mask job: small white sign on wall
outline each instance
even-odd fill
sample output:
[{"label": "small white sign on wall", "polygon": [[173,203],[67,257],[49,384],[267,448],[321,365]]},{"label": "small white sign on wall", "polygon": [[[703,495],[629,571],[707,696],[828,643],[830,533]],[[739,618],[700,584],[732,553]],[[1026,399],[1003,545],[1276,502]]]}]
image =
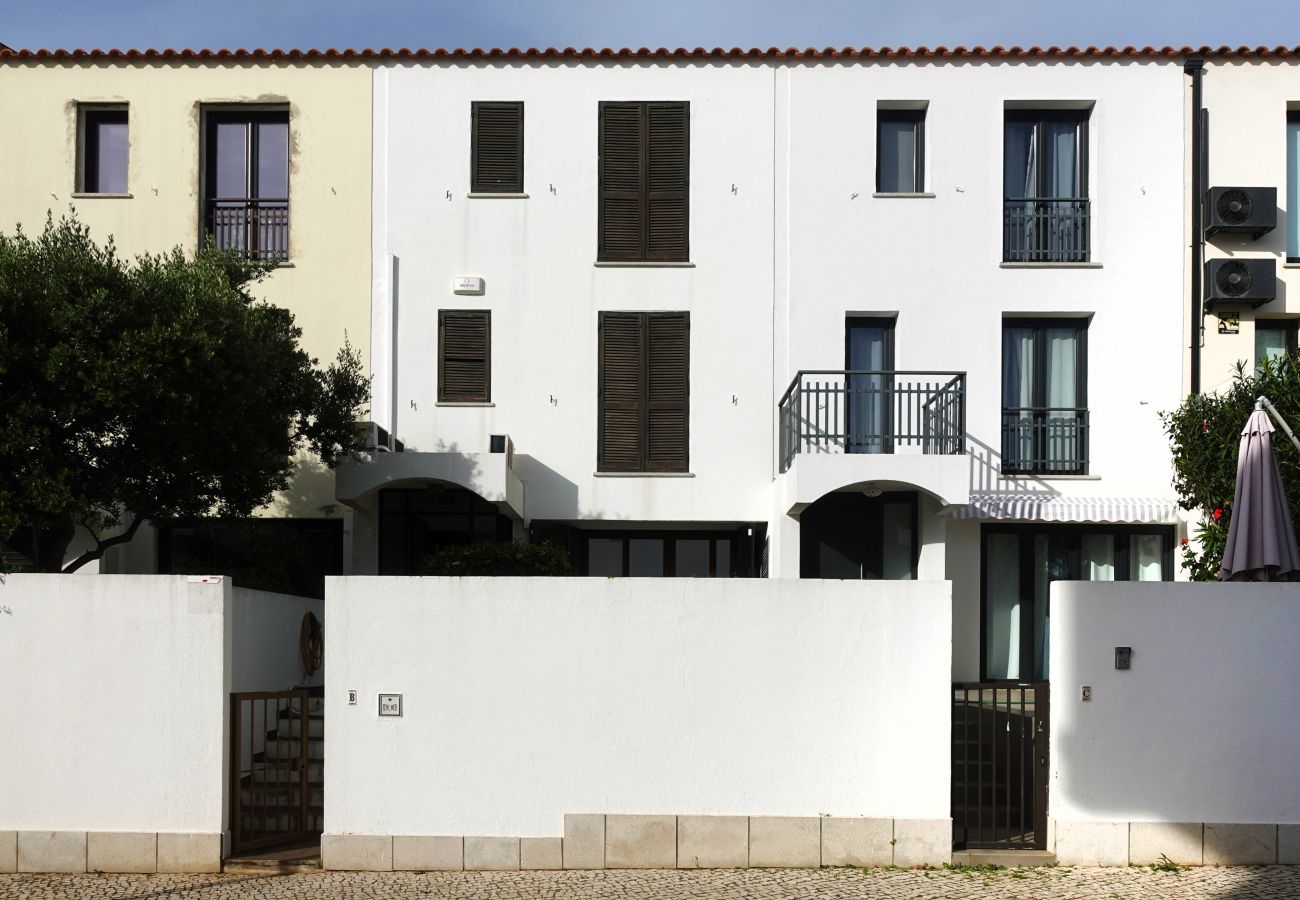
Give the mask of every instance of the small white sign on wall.
[{"label": "small white sign on wall", "polygon": [[457,276],[453,278],[453,293],[460,295],[482,295],[484,292],[484,279],[479,276]]},{"label": "small white sign on wall", "polygon": [[402,694],[379,694],[379,715],[400,717],[402,714]]}]

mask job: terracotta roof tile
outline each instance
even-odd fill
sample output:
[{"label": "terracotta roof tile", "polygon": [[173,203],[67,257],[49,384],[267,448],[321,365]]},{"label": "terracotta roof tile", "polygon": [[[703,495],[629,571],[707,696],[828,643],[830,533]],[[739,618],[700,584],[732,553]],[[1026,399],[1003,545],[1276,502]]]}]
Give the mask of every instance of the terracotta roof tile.
[{"label": "terracotta roof tile", "polygon": [[413,49],[409,48],[310,49],[0,49],[0,60],[39,61],[267,61],[274,62],[500,60],[523,59],[631,60],[876,60],[1127,59],[1176,60],[1186,58],[1277,58],[1300,57],[1300,47],[1207,47],[1059,47],[1001,47],[975,47],[795,48],[675,48],[602,48]]}]

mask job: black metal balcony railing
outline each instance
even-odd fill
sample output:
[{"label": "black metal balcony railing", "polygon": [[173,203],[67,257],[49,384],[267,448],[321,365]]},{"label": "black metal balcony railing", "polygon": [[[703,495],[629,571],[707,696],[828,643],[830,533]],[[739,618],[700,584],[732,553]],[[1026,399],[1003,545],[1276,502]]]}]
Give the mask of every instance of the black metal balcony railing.
[{"label": "black metal balcony railing", "polygon": [[1086,198],[1022,198],[1004,200],[1004,262],[1088,262],[1090,257],[1090,200]]},{"label": "black metal balcony railing", "polygon": [[1002,472],[1006,474],[1037,474],[1082,475],[1088,472],[1089,432],[1089,414],[1086,408],[1059,408],[1016,407],[1002,409]]},{"label": "black metal balcony railing", "polygon": [[205,230],[213,239],[218,248],[233,250],[250,259],[277,261],[288,260],[288,241],[289,211],[287,198],[212,198],[208,202],[205,218]]},{"label": "black metal balcony railing", "polygon": [[962,454],[965,450],[965,372],[803,370],[798,372],[779,402],[780,444],[780,471],[786,471],[798,453],[891,453],[898,446],[918,446],[924,454]]}]

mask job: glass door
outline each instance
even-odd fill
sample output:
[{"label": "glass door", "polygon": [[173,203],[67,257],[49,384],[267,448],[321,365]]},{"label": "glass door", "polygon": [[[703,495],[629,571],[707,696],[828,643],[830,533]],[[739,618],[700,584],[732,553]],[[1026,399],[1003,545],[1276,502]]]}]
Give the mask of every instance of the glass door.
[{"label": "glass door", "polygon": [[846,320],[846,370],[845,393],[846,453],[892,453],[892,431],[893,381],[892,375],[894,319],[850,317]]}]

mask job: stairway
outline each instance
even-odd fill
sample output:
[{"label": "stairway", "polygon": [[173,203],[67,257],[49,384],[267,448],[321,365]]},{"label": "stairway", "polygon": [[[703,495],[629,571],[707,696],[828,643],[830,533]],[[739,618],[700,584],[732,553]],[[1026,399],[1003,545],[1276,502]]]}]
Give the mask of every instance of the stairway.
[{"label": "stairway", "polygon": [[245,846],[252,842],[264,845],[281,836],[287,842],[323,832],[324,778],[324,697],[311,697],[307,703],[307,796],[304,806],[301,770],[302,739],[301,714],[296,708],[280,709],[272,730],[266,731],[264,748],[255,753],[250,768],[241,779],[239,789],[240,844]]}]

